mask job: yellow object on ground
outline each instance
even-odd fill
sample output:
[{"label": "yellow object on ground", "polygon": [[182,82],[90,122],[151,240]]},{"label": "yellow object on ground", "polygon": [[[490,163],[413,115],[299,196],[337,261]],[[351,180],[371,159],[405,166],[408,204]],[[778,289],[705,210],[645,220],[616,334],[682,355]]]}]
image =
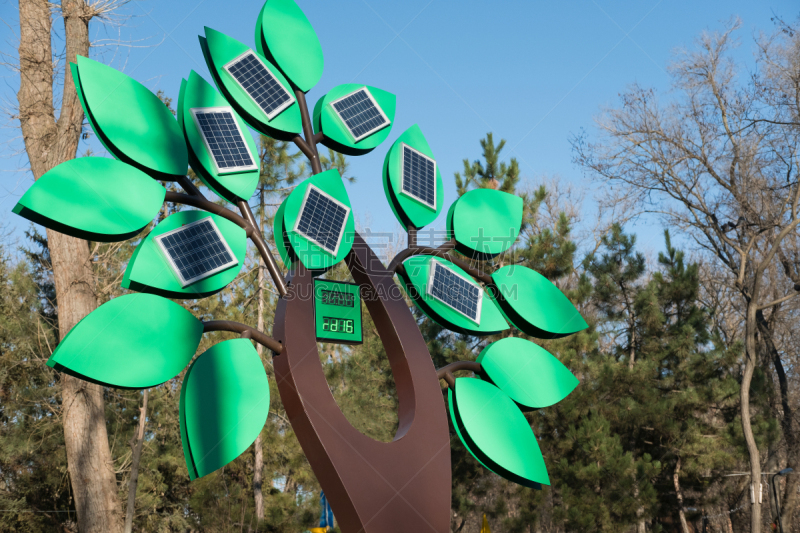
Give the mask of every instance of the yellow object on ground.
[{"label": "yellow object on ground", "polygon": [[480,533],[491,533],[491,532],[487,519],[486,515],[484,513],[483,518],[483,523],[481,528]]},{"label": "yellow object on ground", "polygon": [[328,529],[327,527],[318,527],[314,528],[310,528],[310,532],[313,533],[325,533],[329,530]]}]

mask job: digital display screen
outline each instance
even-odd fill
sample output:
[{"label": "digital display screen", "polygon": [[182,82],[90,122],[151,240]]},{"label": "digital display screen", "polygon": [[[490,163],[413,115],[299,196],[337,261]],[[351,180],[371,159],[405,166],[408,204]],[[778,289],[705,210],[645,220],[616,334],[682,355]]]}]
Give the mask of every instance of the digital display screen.
[{"label": "digital display screen", "polygon": [[317,278],[314,282],[314,307],[316,339],[321,342],[356,345],[363,343],[362,318],[362,309],[360,288],[357,284]]},{"label": "digital display screen", "polygon": [[355,324],[354,320],[341,318],[329,317],[323,317],[323,331],[333,332],[352,333],[354,332]]},{"label": "digital display screen", "polygon": [[354,307],[354,294],[335,290],[322,290],[321,293],[322,304],[346,307]]}]

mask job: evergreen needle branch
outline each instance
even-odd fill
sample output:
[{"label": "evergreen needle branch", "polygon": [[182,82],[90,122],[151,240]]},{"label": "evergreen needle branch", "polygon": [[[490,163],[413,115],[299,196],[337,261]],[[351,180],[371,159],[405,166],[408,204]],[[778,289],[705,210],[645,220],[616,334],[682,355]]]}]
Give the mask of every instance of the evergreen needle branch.
[{"label": "evergreen needle branch", "polygon": [[233,321],[222,320],[203,321],[203,332],[226,331],[237,333],[255,341],[271,350],[275,355],[279,355],[282,350],[282,344],[274,339],[268,336],[262,332],[245,324]]}]

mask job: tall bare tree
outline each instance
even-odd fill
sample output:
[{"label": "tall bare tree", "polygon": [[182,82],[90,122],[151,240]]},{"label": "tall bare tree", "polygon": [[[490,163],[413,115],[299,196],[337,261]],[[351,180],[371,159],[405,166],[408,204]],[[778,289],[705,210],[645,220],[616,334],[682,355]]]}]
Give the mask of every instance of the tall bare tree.
[{"label": "tall bare tree", "polygon": [[[60,17],[64,25],[65,59],[67,63],[75,61],[77,55],[88,56],[90,45],[88,27],[91,19],[109,14],[121,2],[104,0],[89,2],[81,0],[64,0],[58,5],[42,0],[19,0],[20,37],[18,50],[19,58],[20,86],[18,94],[19,119],[25,146],[34,179],[38,179],[55,166],[75,157],[84,117],[68,66],[55,64],[51,38],[53,19]],[[122,531],[121,511],[117,495],[117,484],[107,437],[102,387],[60,373],[62,384],[62,411],[68,467],[77,513],[79,530],[84,533]],[[87,242],[48,229],[47,234],[53,268],[58,308],[59,333],[62,340],[74,325],[97,307],[91,257]],[[62,84],[60,109],[56,112],[58,84]]]},{"label": "tall bare tree", "polygon": [[[764,76],[740,79],[741,72],[729,56],[739,22],[734,20],[723,33],[703,33],[697,51],[683,51],[669,69],[679,97],[667,105],[660,104],[655,92],[636,85],[622,95],[622,106],[607,110],[598,121],[601,140],[592,144],[582,137],[573,140],[577,162],[642,206],[645,211],[662,215],[671,226],[684,229],[715,262],[729,273],[731,288],[742,301],[745,353],[740,396],[741,420],[749,458],[751,479],[756,496],[751,506],[751,532],[762,531],[761,509],[758,494],[762,477],[762,461],[751,423],[750,384],[758,364],[774,365],[782,398],[781,426],[786,440],[788,465],[798,470],[797,429],[792,412],[783,360],[772,339],[774,332],[768,316],[800,291],[797,250],[800,195],[798,145],[800,138],[797,119],[800,101],[800,36],[790,32],[778,32],[774,38],[760,40],[761,64],[768,68]],[[797,481],[792,480],[784,496],[787,521],[797,507]],[[770,357],[758,357],[764,349]],[[774,272],[783,273],[777,280]]]}]

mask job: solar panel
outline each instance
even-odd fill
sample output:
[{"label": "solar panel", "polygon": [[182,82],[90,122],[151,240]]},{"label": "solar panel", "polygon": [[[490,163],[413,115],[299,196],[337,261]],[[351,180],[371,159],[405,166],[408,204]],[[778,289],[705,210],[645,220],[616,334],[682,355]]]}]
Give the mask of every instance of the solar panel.
[{"label": "solar panel", "polygon": [[183,287],[238,264],[238,261],[211,217],[207,217],[155,237],[157,242]]},{"label": "solar panel", "polygon": [[226,69],[243,89],[264,112],[270,120],[292,104],[295,100],[291,93],[282,85],[269,69],[253,52],[250,50],[225,65]]},{"label": "solar panel", "polygon": [[302,235],[335,256],[337,253],[350,208],[325,193],[313,185],[309,185],[295,225],[294,231]]},{"label": "solar panel", "polygon": [[466,279],[449,268],[437,261],[432,261],[427,290],[428,294],[471,320],[479,326],[482,300],[482,289],[471,281]]},{"label": "solar panel", "polygon": [[390,121],[383,111],[378,105],[367,88],[363,87],[352,93],[335,101],[331,104],[354,138],[357,141],[389,125]]},{"label": "solar panel", "polygon": [[219,174],[258,169],[237,121],[230,107],[210,107],[206,108],[191,108],[191,112],[204,140],[208,152],[211,156]]},{"label": "solar panel", "polygon": [[436,210],[436,164],[435,160],[426,156],[418,151],[403,143],[402,148],[402,193],[418,201],[431,208]]}]

